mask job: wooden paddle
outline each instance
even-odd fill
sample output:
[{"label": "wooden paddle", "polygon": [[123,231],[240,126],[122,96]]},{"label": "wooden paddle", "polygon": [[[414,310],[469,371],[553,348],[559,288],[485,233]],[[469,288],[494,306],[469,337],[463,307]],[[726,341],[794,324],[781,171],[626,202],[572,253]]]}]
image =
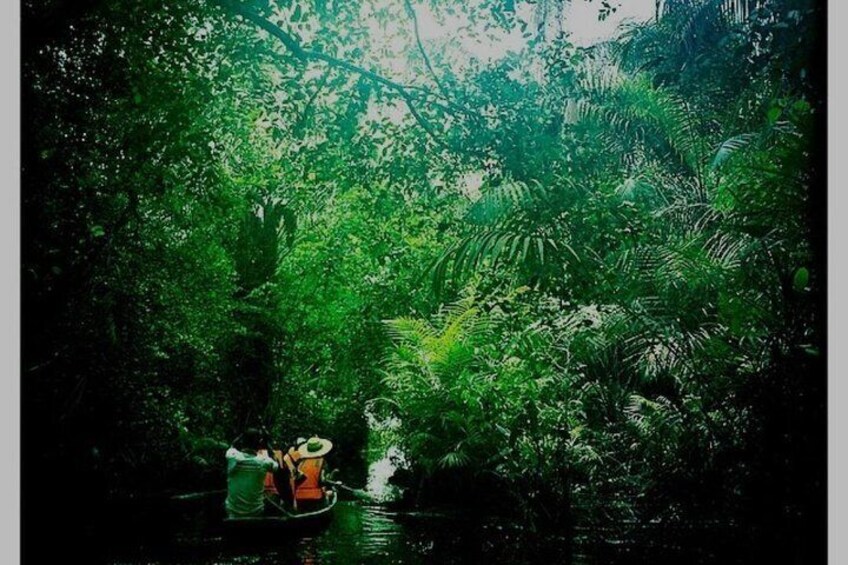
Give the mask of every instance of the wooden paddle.
[{"label": "wooden paddle", "polygon": [[339,481],[325,480],[323,482],[350,493],[360,500],[371,502],[377,502],[374,496],[370,495],[366,491],[362,489],[358,489],[350,487]]}]

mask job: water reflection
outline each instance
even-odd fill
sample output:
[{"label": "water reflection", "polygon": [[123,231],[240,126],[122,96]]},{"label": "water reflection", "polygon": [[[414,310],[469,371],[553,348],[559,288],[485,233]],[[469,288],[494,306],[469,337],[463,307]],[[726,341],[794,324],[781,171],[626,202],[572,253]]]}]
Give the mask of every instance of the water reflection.
[{"label": "water reflection", "polygon": [[[684,563],[744,563],[741,554],[726,543],[729,538],[723,534],[712,537],[697,533],[698,543],[671,538],[659,532],[646,532],[641,538],[629,537],[624,530],[596,532],[604,538],[603,543],[583,543],[578,539],[573,551],[568,539],[554,535],[538,536],[529,533],[517,522],[465,513],[459,510],[436,512],[393,512],[381,506],[343,500],[336,507],[333,521],[322,531],[315,534],[283,534],[246,543],[236,543],[216,529],[218,505],[204,509],[173,509],[170,518],[171,538],[126,540],[119,548],[113,546],[108,563],[132,565],[141,564],[241,564],[302,564],[323,565],[371,563],[402,564],[435,563],[439,564],[482,563],[534,564],[538,563],[627,565],[646,562],[655,565]],[[578,538],[586,537],[586,532],[579,532]]]}]

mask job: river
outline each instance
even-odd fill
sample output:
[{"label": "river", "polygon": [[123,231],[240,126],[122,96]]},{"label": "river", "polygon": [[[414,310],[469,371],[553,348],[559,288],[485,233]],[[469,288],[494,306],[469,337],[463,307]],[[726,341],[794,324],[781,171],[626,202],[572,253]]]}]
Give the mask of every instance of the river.
[{"label": "river", "polygon": [[597,531],[578,531],[572,542],[560,536],[532,534],[515,521],[465,513],[459,509],[422,512],[395,512],[385,506],[347,500],[338,503],[331,523],[322,532],[307,535],[287,534],[250,545],[234,544],[214,526],[221,515],[216,501],[214,509],[209,503],[182,505],[170,509],[167,515],[154,516],[155,526],[148,520],[134,528],[135,535],[123,540],[114,540],[104,561],[113,565],[204,564],[299,564],[321,565],[373,563],[400,564],[493,564],[558,563],[579,565],[602,564],[743,563],[742,554],[728,545],[727,532],[669,536],[667,531],[641,530],[637,536],[632,529]]},{"label": "river", "polygon": [[321,565],[371,563],[382,564],[491,564],[558,563],[580,565],[597,564],[626,565],[639,563],[664,564],[747,563],[733,528],[684,526],[671,529],[654,525],[624,525],[594,529],[578,528],[571,537],[549,533],[534,533],[517,519],[472,513],[461,506],[417,511],[394,511],[389,503],[397,494],[389,480],[403,456],[393,447],[371,460],[363,492],[384,503],[367,503],[355,499],[341,500],[335,508],[332,521],[320,533],[280,534],[250,545],[236,544],[221,532],[223,495],[163,501],[147,504],[134,503],[109,514],[122,516],[120,525],[108,521],[98,526],[93,538],[109,542],[97,544],[98,553],[111,565],[210,564],[297,564]]}]

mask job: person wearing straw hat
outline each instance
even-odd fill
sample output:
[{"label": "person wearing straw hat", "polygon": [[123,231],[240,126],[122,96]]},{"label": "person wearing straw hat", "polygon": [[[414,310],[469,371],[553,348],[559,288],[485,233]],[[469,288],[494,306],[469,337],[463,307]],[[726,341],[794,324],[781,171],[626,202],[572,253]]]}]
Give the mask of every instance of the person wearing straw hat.
[{"label": "person wearing straw hat", "polygon": [[313,436],[296,448],[300,458],[298,469],[305,478],[295,488],[294,502],[297,510],[307,510],[324,505],[326,493],[324,487],[324,458],[331,450],[333,446],[332,441]]}]

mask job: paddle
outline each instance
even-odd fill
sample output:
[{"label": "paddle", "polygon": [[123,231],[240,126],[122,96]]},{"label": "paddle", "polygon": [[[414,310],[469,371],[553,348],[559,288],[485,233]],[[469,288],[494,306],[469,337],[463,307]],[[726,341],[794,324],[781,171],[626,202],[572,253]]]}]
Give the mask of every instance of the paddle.
[{"label": "paddle", "polygon": [[219,489],[175,495],[170,496],[171,500],[180,501],[190,501],[199,500],[227,493],[227,488],[223,489]]},{"label": "paddle", "polygon": [[352,494],[359,499],[370,502],[377,502],[376,498],[368,493],[362,489],[358,489],[350,487],[339,481],[325,480],[323,482],[327,484],[346,491]]},{"label": "paddle", "polygon": [[271,442],[271,434],[264,422],[261,426],[261,431],[265,439],[265,445],[268,456],[277,462],[279,466],[278,472],[273,473],[274,484],[279,495],[291,502],[291,493],[288,481],[289,475],[291,471],[284,462],[284,458],[286,454],[285,450],[280,449],[281,457],[277,460],[275,451]]}]

